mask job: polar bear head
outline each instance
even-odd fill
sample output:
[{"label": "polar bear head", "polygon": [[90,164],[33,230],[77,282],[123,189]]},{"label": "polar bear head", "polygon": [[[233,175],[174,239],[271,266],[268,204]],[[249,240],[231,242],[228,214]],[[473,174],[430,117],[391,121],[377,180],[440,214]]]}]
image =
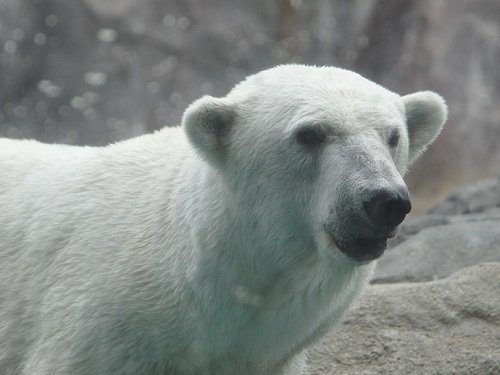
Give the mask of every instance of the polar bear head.
[{"label": "polar bear head", "polygon": [[207,164],[217,172],[232,195],[231,203],[244,216],[248,216],[247,231],[255,231],[255,235],[276,243],[288,242],[288,246],[311,247],[356,261],[367,262],[378,258],[386,247],[388,238],[394,236],[411,206],[408,192],[402,177],[409,166],[439,134],[447,116],[447,108],[441,96],[429,91],[419,92],[401,97],[351,71],[330,67],[316,67],[297,65],[283,65],[251,76],[237,86],[224,98],[204,97],[193,103],[184,113],[183,126],[191,143]]}]

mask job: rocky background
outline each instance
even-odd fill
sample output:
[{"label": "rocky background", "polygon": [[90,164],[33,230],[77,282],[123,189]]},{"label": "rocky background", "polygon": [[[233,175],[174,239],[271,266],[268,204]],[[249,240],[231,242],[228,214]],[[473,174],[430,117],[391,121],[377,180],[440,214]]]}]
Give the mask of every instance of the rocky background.
[{"label": "rocky background", "polygon": [[183,111],[190,102],[204,94],[223,95],[246,75],[280,63],[293,62],[334,65],[353,69],[399,93],[430,89],[440,92],[449,102],[450,120],[436,145],[415,165],[407,179],[413,194],[416,210],[421,211],[458,184],[500,174],[500,105],[500,76],[498,64],[500,60],[500,2],[496,0],[275,0],[0,0],[0,136],[77,144],[102,145],[141,134],[163,126],[178,124]]},{"label": "rocky background", "polygon": [[390,249],[379,261],[373,283],[347,316],[345,322],[335,329],[309,352],[309,375],[341,374],[374,375],[402,374],[429,375],[500,375],[500,177],[458,188],[420,217],[408,220]]},{"label": "rocky background", "polygon": [[381,260],[373,284],[343,324],[310,352],[310,374],[500,374],[500,146],[500,0],[491,0],[137,0],[0,0],[0,136],[82,145],[101,145],[128,138],[168,125],[177,125],[187,104],[204,94],[223,95],[244,76],[280,63],[297,62],[320,65],[334,65],[353,69],[401,94],[429,88],[442,94],[449,103],[450,117],[443,134],[407,176],[416,211],[424,214],[410,219]]}]

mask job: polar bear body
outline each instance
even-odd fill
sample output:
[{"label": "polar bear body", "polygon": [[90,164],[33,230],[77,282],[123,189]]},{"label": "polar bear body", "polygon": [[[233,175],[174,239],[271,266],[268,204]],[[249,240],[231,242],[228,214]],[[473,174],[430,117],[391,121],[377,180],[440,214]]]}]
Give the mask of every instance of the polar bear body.
[{"label": "polar bear body", "polygon": [[[424,92],[402,98],[347,70],[292,65],[275,68],[248,78],[223,99],[205,97],[192,104],[184,114],[183,127],[170,128],[102,148],[47,145],[32,141],[0,140],[0,372],[7,374],[301,374],[304,359],[303,350],[341,318],[371,276],[377,255],[361,258],[359,244],[356,233],[371,231],[356,200],[372,183],[380,187],[400,185],[407,166],[437,135],[447,115],[443,101],[435,94]],[[386,145],[388,130],[398,131],[397,147]]]}]

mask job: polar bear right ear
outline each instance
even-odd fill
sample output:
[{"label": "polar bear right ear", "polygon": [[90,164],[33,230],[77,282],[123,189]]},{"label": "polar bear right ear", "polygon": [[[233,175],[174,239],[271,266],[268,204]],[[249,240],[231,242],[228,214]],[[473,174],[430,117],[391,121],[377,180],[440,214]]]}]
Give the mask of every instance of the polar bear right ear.
[{"label": "polar bear right ear", "polygon": [[428,145],[432,143],[439,134],[447,118],[447,107],[445,102],[441,96],[431,91],[422,91],[411,94],[402,97],[405,108],[405,112],[409,139],[409,159],[410,163],[416,160],[425,150]]},{"label": "polar bear right ear", "polygon": [[227,148],[228,136],[235,120],[236,114],[233,106],[225,98],[217,98],[209,96],[204,96],[191,104],[184,113],[182,121],[182,125],[190,141],[201,155],[208,161],[217,165],[223,161]]}]

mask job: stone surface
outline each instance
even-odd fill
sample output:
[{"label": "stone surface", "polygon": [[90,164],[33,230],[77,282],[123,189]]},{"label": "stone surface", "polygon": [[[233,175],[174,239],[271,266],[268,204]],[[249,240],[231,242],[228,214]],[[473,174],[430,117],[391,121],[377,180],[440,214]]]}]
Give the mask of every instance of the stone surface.
[{"label": "stone surface", "polygon": [[347,314],[347,321],[310,352],[311,374],[386,374],[487,375],[500,373],[500,283],[500,179],[494,178],[457,188],[448,196],[431,208],[427,214],[408,220],[390,249],[379,261],[372,285],[361,299],[357,308]]},{"label": "stone surface", "polygon": [[283,62],[299,62],[321,65],[335,65],[353,69],[397,92],[405,93],[421,89],[432,89],[441,93],[450,105],[450,120],[443,134],[425,156],[412,168],[408,177],[417,208],[434,201],[436,194],[442,194],[459,183],[497,174],[500,157],[498,119],[500,115],[500,82],[498,71],[500,56],[500,2],[496,0],[420,0],[355,0],[314,1],[292,0],[215,0],[207,2],[196,0],[157,1],[153,0],[0,0],[0,136],[76,144],[101,145],[178,123],[187,104],[204,94],[221,95],[248,74]]},{"label": "stone surface", "polygon": [[410,219],[406,221],[397,237],[390,242],[391,247],[379,261],[373,282],[378,283],[384,282],[417,281],[429,280],[445,277],[461,268],[486,261],[500,261],[500,178],[491,178],[457,188],[441,201],[434,205],[427,214]]},{"label": "stone surface", "polygon": [[136,6],[137,6],[142,2],[139,0],[82,0],[89,8],[92,11],[98,16],[106,18],[107,17],[112,17],[116,18],[128,16],[130,11]]},{"label": "stone surface", "polygon": [[500,263],[484,263],[460,271],[445,279],[428,282],[372,285],[361,299],[358,306],[349,313],[345,322],[327,336],[324,340],[309,351],[309,375],[343,374],[372,375],[402,374],[409,375],[500,375],[500,300],[498,292],[500,288]]},{"label": "stone surface", "polygon": [[486,261],[500,261],[500,211],[495,215],[472,218],[456,217],[447,218],[449,224],[429,227],[420,231],[409,239],[390,250],[379,260],[374,278],[372,282],[376,283],[389,282],[432,280],[445,277],[462,268]]},{"label": "stone surface", "polygon": [[[145,0],[0,0],[0,136],[77,144],[100,145],[141,134],[169,124],[177,124],[186,105],[203,94],[220,95],[251,72],[289,61],[340,66],[355,70],[401,94],[421,89],[434,89],[444,95],[450,107],[450,121],[437,142],[412,169],[408,179],[418,209],[460,182],[499,174],[500,76],[497,71],[500,54],[499,0],[417,0],[302,1],[184,0],[163,1]],[[312,374],[499,374],[499,264],[489,264],[463,270],[452,277],[432,282],[371,286],[358,309],[348,315],[348,320],[311,353]],[[419,218],[409,220],[380,262],[374,281],[430,280],[443,277],[470,264],[500,259],[500,183],[498,178],[458,189]]]},{"label": "stone surface", "polygon": [[455,189],[444,199],[436,204],[427,211],[432,215],[448,215],[469,214],[485,212],[496,210],[500,210],[500,177],[478,181],[477,183],[461,186]]}]

